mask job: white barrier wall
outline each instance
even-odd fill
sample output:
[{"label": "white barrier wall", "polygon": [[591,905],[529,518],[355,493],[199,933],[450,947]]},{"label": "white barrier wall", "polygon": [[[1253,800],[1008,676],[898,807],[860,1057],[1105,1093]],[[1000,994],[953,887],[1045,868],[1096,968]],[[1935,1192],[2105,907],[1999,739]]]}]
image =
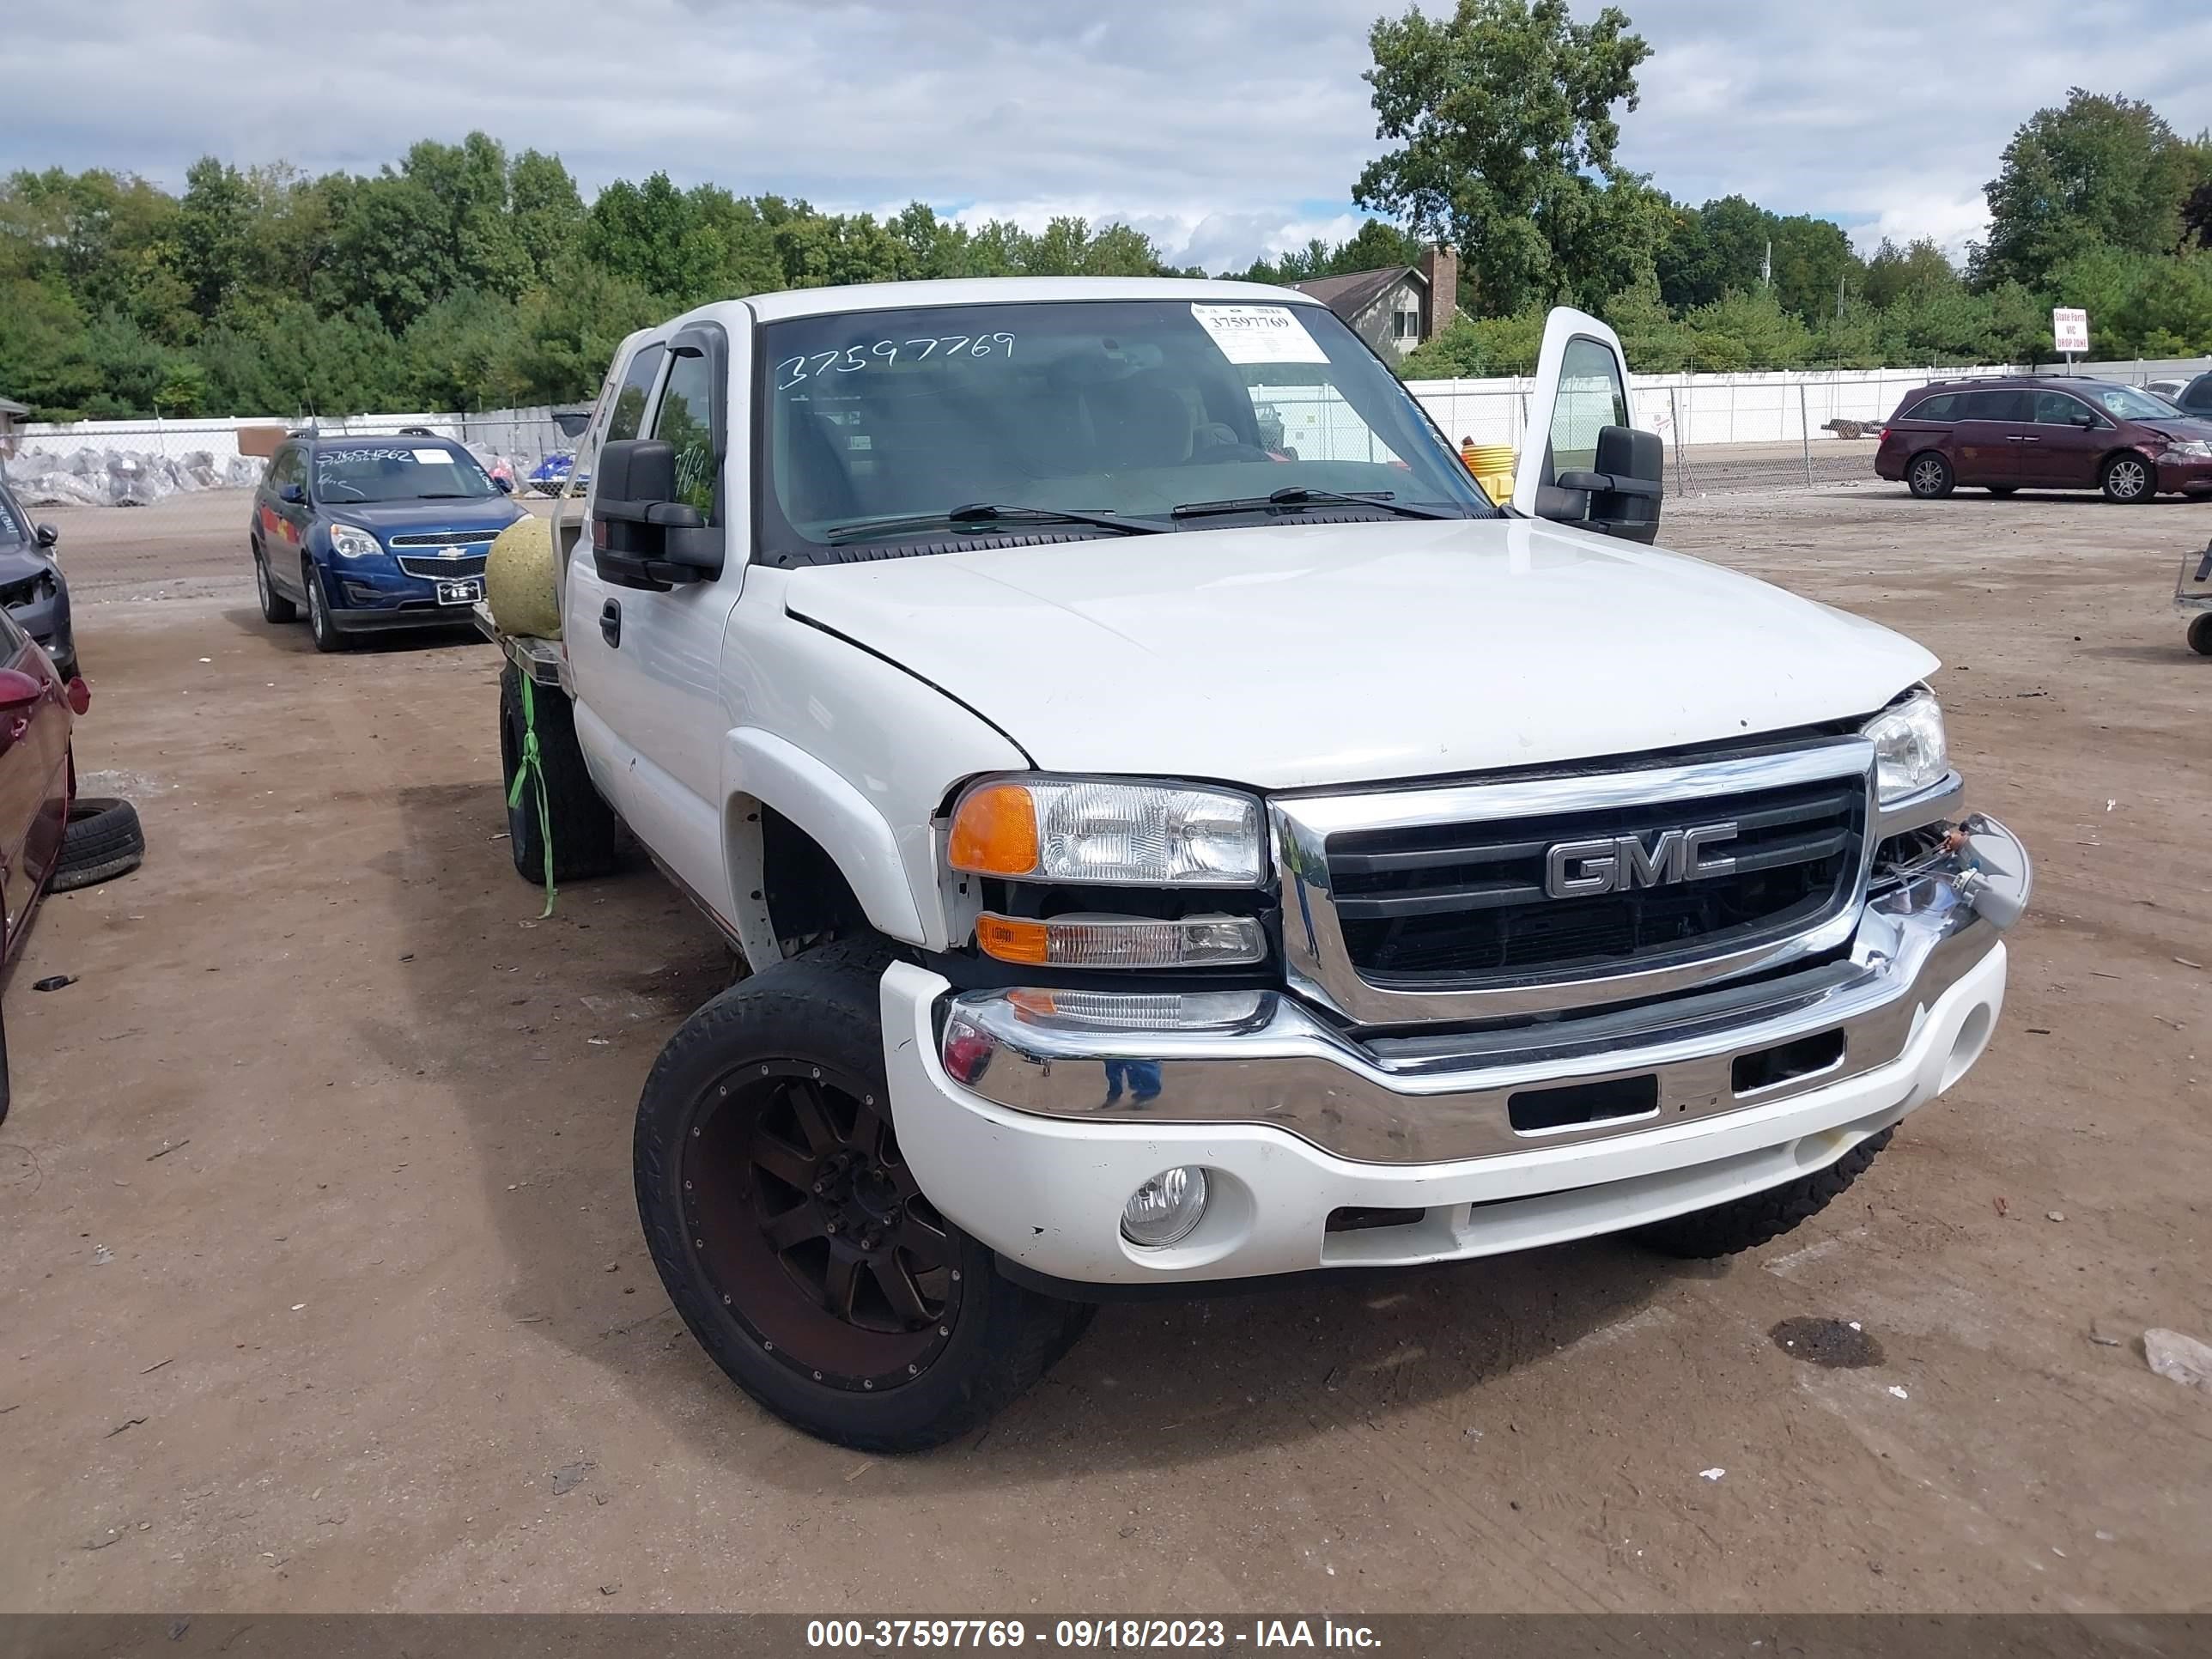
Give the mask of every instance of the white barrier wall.
[{"label": "white barrier wall", "polygon": [[[152,453],[175,459],[205,452],[219,471],[240,453],[237,434],[240,428],[299,426],[299,418],[240,416],[191,420],[143,419],[27,424],[19,432],[18,457],[36,453],[64,457],[87,447],[113,453]],[[324,435],[387,435],[412,426],[507,456],[531,467],[547,453],[567,445],[547,406],[470,413],[399,413],[319,417],[315,424]]]}]

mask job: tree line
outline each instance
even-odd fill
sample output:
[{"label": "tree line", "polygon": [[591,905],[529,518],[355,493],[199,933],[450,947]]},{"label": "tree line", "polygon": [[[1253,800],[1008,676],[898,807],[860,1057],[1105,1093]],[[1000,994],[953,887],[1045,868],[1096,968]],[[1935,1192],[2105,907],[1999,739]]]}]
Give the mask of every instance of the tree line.
[{"label": "tree line", "polygon": [[[793,287],[943,276],[1178,274],[1152,240],[1126,224],[961,225],[918,202],[890,217],[824,212],[799,199],[676,185],[664,173],[610,184],[587,203],[560,158],[475,133],[455,145],[425,139],[371,176],[197,161],[177,193],[106,169],[19,171],[0,183],[0,390],[46,418],[491,407],[588,398],[623,335],[701,301]],[[2018,128],[1986,190],[1990,228],[1960,268],[1926,240],[1860,256],[1840,226],[1814,215],[1778,215],[1736,195],[1692,207],[1619,164],[1620,116],[1638,108],[1637,70],[1650,50],[1615,7],[1578,24],[1563,0],[1462,0],[1450,15],[1384,17],[1370,31],[1370,87],[1386,150],[1356,181],[1354,200],[1374,215],[1356,234],[1218,273],[1279,283],[1413,261],[1424,242],[1449,240],[1461,251],[1460,318],[1401,366],[1410,377],[1525,373],[1533,366],[1546,308],[1565,301],[1604,315],[1641,371],[2048,361],[2051,305],[2086,307],[2099,356],[2212,354],[2212,137],[2182,137],[2147,103],[2076,89]]]},{"label": "tree line", "polygon": [[1168,271],[1158,248],[1130,227],[1060,217],[1035,234],[1007,222],[967,228],[918,203],[890,218],[827,213],[775,194],[742,198],[711,183],[679,190],[665,173],[610,184],[588,204],[560,159],[531,149],[514,155],[480,131],[455,145],[424,140],[374,175],[307,174],[279,163],[242,170],[212,156],[192,164],[180,195],[108,170],[16,172],[0,185],[0,390],[47,418],[497,407],[589,398],[623,335],[705,301],[794,287],[912,278],[1020,275],[1150,275]]}]

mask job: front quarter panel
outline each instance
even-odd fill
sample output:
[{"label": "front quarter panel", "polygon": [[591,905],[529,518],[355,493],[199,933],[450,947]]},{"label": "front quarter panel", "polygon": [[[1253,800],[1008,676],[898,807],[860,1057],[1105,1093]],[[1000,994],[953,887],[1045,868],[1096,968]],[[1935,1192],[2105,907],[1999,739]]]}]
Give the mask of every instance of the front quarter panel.
[{"label": "front quarter panel", "polygon": [[785,612],[786,573],[758,566],[748,573],[745,596],[732,615],[726,666],[732,702],[741,714],[725,754],[725,792],[731,802],[732,890],[740,903],[761,885],[746,873],[754,840],[738,830],[749,801],[764,803],[807,831],[836,862],[874,926],[890,936],[933,950],[946,949],[948,927],[939,889],[934,816],[956,783],[979,773],[1024,769],[1030,760],[1008,738],[963,706],[885,660]]}]

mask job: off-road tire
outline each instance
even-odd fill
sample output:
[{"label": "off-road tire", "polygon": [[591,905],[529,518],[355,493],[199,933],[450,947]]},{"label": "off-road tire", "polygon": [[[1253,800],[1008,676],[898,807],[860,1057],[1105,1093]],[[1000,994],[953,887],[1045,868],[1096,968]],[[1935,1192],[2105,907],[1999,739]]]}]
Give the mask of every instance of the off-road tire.
[{"label": "off-road tire", "polygon": [[2212,657],[2212,612],[2208,612],[2193,618],[2186,633],[2187,642],[2191,650],[2200,655]]},{"label": "off-road tire", "polygon": [[307,612],[313,641],[318,652],[326,653],[343,653],[351,647],[351,636],[337,628],[331,611],[325,590],[312,562],[303,560],[301,571],[304,590],[307,598]]},{"label": "off-road tire", "polygon": [[[591,781],[575,733],[572,703],[556,687],[533,686],[532,711],[553,842],[555,881],[566,882],[607,874],[619,866],[623,843],[620,823]],[[538,884],[544,879],[543,830],[534,781],[507,809],[509,848],[518,876]],[[520,673],[511,663],[501,674],[500,710],[503,787],[511,799],[523,751],[525,730]]]},{"label": "off-road tire", "polygon": [[1684,1259],[1707,1259],[1733,1255],[1763,1245],[1788,1233],[1820,1212],[1853,1184],[1893,1136],[1893,1126],[1868,1138],[1832,1164],[1799,1179],[1733,1200],[1637,1229],[1634,1237],[1661,1254]]},{"label": "off-road tire", "polygon": [[143,861],[146,846],[141,823],[132,804],[120,799],[81,797],[72,802],[55,872],[50,882],[51,891],[64,892],[98,884],[137,869]]},{"label": "off-road tire", "polygon": [[2108,458],[2100,471],[2100,487],[2107,500],[2117,504],[2131,505],[2150,501],[2158,492],[2155,468],[2141,456],[2128,451]]},{"label": "off-road tire", "polygon": [[1905,477],[1910,493],[1917,499],[1938,499],[1949,495],[1954,486],[1954,473],[1949,463],[1942,455],[1931,451],[1915,455],[1906,463]]},{"label": "off-road tire", "polygon": [[297,620],[298,610],[294,601],[277,593],[270,580],[264,552],[257,542],[252,549],[259,608],[264,621],[272,624],[288,624]]},{"label": "off-road tire", "polygon": [[[641,1096],[633,1149],[640,1218],[663,1285],[695,1338],[735,1383],[768,1410],[815,1437],[865,1451],[905,1452],[935,1447],[981,1425],[1025,1392],[1081,1333],[1092,1310],[1021,1287],[1000,1273],[993,1252],[929,1211],[946,1244],[941,1325],[874,1336],[881,1344],[920,1343],[910,1364],[896,1351],[886,1372],[873,1377],[825,1376],[819,1353],[854,1328],[785,1276],[781,1257],[771,1254],[749,1274],[717,1273],[710,1258],[729,1261],[720,1241],[750,1228],[755,1239],[768,1236],[748,1197],[736,1192],[701,1194],[686,1172],[714,1187],[715,1145],[736,1146],[767,1116],[761,1074],[773,1064],[804,1090],[807,1073],[847,1081],[880,1114],[890,1102],[879,1026],[878,985],[888,952],[872,942],[837,942],[774,965],[714,997],[685,1021],[659,1054]],[[884,1142],[890,1165],[903,1169],[893,1128]],[[763,1333],[769,1326],[786,1333],[781,1348]],[[756,1170],[737,1185],[757,1188]]]}]

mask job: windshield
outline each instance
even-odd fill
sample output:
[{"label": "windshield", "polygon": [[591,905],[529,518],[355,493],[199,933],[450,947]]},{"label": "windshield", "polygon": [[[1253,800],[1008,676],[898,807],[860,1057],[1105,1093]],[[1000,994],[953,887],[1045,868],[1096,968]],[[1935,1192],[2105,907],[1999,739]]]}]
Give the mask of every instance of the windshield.
[{"label": "windshield", "polygon": [[498,493],[485,469],[465,452],[436,446],[378,445],[317,449],[313,458],[313,497],[319,501],[329,503],[387,502],[425,500],[483,499]]},{"label": "windshield", "polygon": [[775,322],[763,327],[759,393],[764,410],[761,537],[765,557],[804,563],[836,545],[943,544],[948,538],[1036,536],[1110,533],[1115,525],[1048,523],[1055,512],[1139,521],[1152,528],[1192,532],[1297,517],[1486,515],[1493,511],[1462,464],[1390,372],[1334,315],[1318,307],[1147,300],[985,305],[832,314]]},{"label": "windshield", "polygon": [[2175,412],[2174,407],[2164,400],[2132,387],[2117,385],[2104,385],[2083,388],[2091,398],[2116,417],[2125,419],[2170,419]]}]

